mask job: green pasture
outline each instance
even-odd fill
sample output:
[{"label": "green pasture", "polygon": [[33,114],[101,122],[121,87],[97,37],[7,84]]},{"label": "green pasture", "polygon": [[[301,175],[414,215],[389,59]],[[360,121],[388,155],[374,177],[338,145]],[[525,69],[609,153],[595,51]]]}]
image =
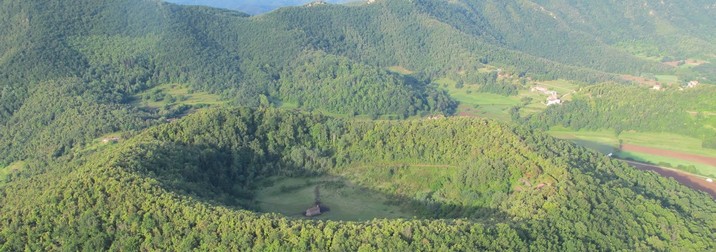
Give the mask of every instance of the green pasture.
[{"label": "green pasture", "polygon": [[[123,141],[122,132],[112,132],[114,133],[109,133],[96,138],[91,141],[83,146],[77,147],[73,149],[75,154],[88,153],[94,152],[102,149],[108,146],[112,146],[119,142]],[[117,138],[117,141],[112,141],[104,142],[103,139],[111,139],[113,138]]]},{"label": "green pasture", "polygon": [[389,72],[390,71],[396,73],[402,74],[404,75],[408,75],[413,73],[414,72],[402,66],[395,65],[397,66],[392,66],[387,68]]},{"label": "green pasture", "polygon": [[679,80],[677,76],[675,75],[655,75],[657,81],[663,83],[671,84],[678,83]]},{"label": "green pasture", "polygon": [[12,173],[20,171],[25,168],[26,164],[24,161],[16,161],[5,167],[0,167],[0,187],[4,184],[6,179],[8,175],[12,174]]},{"label": "green pasture", "polygon": [[555,80],[538,82],[537,85],[543,86],[548,88],[551,90],[557,91],[560,95],[560,96],[571,93],[579,89],[579,85],[575,84],[573,82],[566,80],[558,79],[560,80]]},{"label": "green pasture", "polygon": [[295,218],[308,218],[303,216],[305,210],[313,206],[315,186],[319,186],[321,202],[331,210],[312,219],[360,221],[388,218],[411,218],[415,215],[409,211],[391,203],[386,195],[351,183],[340,178],[324,176],[322,177],[312,177],[292,178],[278,177],[270,178],[270,186],[260,189],[255,196],[261,211],[278,213]]},{"label": "green pasture", "polygon": [[[169,105],[216,105],[225,104],[227,101],[222,101],[220,96],[206,92],[191,91],[190,87],[183,86],[179,84],[162,84],[138,94],[134,98],[134,103],[140,106],[155,108],[160,108]],[[156,95],[161,94],[167,95],[162,100],[143,100],[142,98],[149,95]]]},{"label": "green pasture", "polygon": [[[520,90],[517,96],[505,96],[489,93],[482,93],[478,91],[480,86],[476,85],[465,84],[462,88],[455,88],[456,81],[447,78],[443,78],[435,81],[439,86],[445,90],[456,100],[460,103],[457,113],[458,115],[475,116],[490,118],[502,121],[510,121],[510,117],[509,112],[511,108],[522,104],[522,99],[527,97],[532,98],[530,102],[520,110],[521,117],[544,111],[547,107],[545,104],[547,96],[541,93],[528,90]],[[571,100],[574,93],[579,87],[578,85],[566,80],[554,80],[535,83],[535,84],[558,92],[562,100]]]}]

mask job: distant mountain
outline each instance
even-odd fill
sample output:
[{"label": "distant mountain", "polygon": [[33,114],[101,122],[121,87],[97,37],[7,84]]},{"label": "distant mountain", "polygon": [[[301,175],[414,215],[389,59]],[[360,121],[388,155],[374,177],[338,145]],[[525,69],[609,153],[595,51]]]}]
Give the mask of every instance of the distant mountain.
[{"label": "distant mountain", "polygon": [[[264,13],[283,7],[304,5],[316,1],[314,0],[169,0],[168,2],[186,5],[198,5],[242,11],[254,15]],[[327,0],[326,3],[337,3],[335,4],[350,2],[356,2],[362,0]]]}]

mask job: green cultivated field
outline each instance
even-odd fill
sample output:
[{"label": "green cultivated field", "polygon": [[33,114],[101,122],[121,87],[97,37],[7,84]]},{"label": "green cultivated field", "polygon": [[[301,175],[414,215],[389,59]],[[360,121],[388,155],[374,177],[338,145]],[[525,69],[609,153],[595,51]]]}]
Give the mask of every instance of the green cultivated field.
[{"label": "green cultivated field", "polygon": [[287,178],[279,177],[270,178],[272,185],[262,189],[257,193],[256,198],[261,211],[278,213],[295,218],[308,218],[303,216],[303,212],[314,203],[314,188],[318,185],[320,189],[321,202],[331,210],[313,219],[334,220],[359,221],[387,218],[411,218],[415,215],[407,210],[389,203],[389,199],[383,194],[353,184],[340,178],[324,176],[320,177]]},{"label": "green cultivated field", "polygon": [[[520,90],[517,96],[504,96],[496,94],[478,92],[480,85],[470,85],[466,84],[461,88],[455,88],[456,81],[447,78],[435,80],[438,85],[449,93],[451,97],[460,102],[457,113],[458,115],[469,116],[477,116],[495,119],[502,121],[510,121],[510,117],[509,112],[512,107],[520,105],[523,98],[528,97],[533,100],[520,110],[521,116],[525,116],[543,111],[548,107],[545,105],[546,95],[528,90]],[[544,86],[551,90],[557,91],[562,100],[571,100],[573,94],[578,87],[577,85],[565,80],[555,80],[535,83],[534,85]]]},{"label": "green cultivated field", "polygon": [[509,112],[510,108],[519,104],[520,104],[519,98],[515,96],[511,97],[488,93],[482,93],[478,92],[479,86],[475,85],[465,85],[461,88],[455,88],[455,81],[447,78],[443,78],[436,81],[440,86],[448,92],[451,97],[459,102],[457,114],[464,116],[477,116],[496,119],[503,121],[510,121]]},{"label": "green cultivated field", "polygon": [[666,83],[671,84],[678,83],[679,80],[677,76],[675,75],[656,75],[656,80],[662,83]]},{"label": "green cultivated field", "polygon": [[553,127],[548,133],[555,137],[572,141],[578,144],[598,151],[602,153],[613,153],[621,158],[629,158],[634,160],[656,164],[667,164],[674,168],[693,166],[693,169],[686,168],[681,170],[692,172],[696,172],[703,175],[716,176],[716,167],[696,162],[669,157],[659,156],[635,152],[618,152],[618,148],[620,141],[625,144],[629,144],[662,149],[703,156],[716,157],[716,150],[703,148],[700,139],[673,134],[665,133],[643,132],[624,132],[617,136],[614,132],[609,130],[587,131],[582,130],[576,131],[561,127]]},{"label": "green cultivated field", "polygon": [[539,82],[538,85],[547,87],[548,88],[552,90],[556,91],[561,95],[559,96],[571,93],[577,90],[579,87],[578,85],[566,80],[550,80],[552,81],[547,81]]}]

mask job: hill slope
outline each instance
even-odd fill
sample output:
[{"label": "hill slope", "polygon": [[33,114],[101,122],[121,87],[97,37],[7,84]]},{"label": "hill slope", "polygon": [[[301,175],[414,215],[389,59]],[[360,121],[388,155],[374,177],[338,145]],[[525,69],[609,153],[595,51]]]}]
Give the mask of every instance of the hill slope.
[{"label": "hill slope", "polygon": [[[445,249],[476,248],[508,250],[603,250],[618,249],[641,250],[713,250],[714,204],[712,198],[650,173],[645,173],[570,144],[485,120],[460,119],[402,122],[355,122],[273,110],[206,110],[171,124],[155,127],[119,145],[109,146],[87,158],[58,165],[48,173],[27,179],[17,179],[1,189],[0,239],[4,248],[67,249],[237,248],[356,249],[362,248]],[[398,196],[418,207],[423,207],[427,218],[466,217],[460,220],[376,220],[368,222],[343,222],[290,219],[276,215],[251,213],[241,209],[252,209],[252,194],[261,188],[262,178],[276,175],[291,176],[323,173],[347,174],[377,193]],[[427,194],[378,187],[377,181],[386,180],[398,185],[415,186],[410,179],[399,179],[401,169],[392,178],[388,172],[394,169],[377,165],[385,162],[421,163],[449,165],[447,175],[433,177]],[[354,164],[375,164],[376,169],[357,172]]]}]

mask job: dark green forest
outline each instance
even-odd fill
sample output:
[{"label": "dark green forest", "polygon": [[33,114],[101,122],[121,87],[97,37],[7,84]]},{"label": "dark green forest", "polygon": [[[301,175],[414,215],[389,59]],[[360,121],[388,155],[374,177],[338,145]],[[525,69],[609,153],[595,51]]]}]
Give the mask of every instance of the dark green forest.
[{"label": "dark green forest", "polygon": [[[705,111],[715,111],[713,60],[716,6],[706,0],[689,0],[679,4],[655,1],[618,3],[553,1],[379,0],[369,4],[300,6],[254,16],[239,11],[170,4],[158,0],[66,1],[8,0],[0,2],[0,153],[0,251],[207,250],[421,251],[425,250],[576,251],[632,250],[639,251],[708,251],[716,249],[716,209],[712,197],[651,173],[639,171],[621,162],[538,132],[557,124],[577,129],[668,131],[704,139],[704,146],[716,145],[715,122]],[[413,218],[372,220],[361,222],[305,219],[263,212],[256,196],[275,178],[322,177],[337,176],[416,214]],[[512,97],[535,81],[568,80],[581,88],[573,100],[521,118],[518,107],[513,108],[514,124],[455,116],[459,104],[438,82],[445,77],[461,84],[477,85],[476,91]],[[694,89],[653,91],[625,80],[624,76],[653,76],[657,74],[700,80],[705,83]],[[695,66],[669,66],[666,62],[690,59],[705,61]],[[415,166],[436,168],[427,176],[413,177]]]}]

